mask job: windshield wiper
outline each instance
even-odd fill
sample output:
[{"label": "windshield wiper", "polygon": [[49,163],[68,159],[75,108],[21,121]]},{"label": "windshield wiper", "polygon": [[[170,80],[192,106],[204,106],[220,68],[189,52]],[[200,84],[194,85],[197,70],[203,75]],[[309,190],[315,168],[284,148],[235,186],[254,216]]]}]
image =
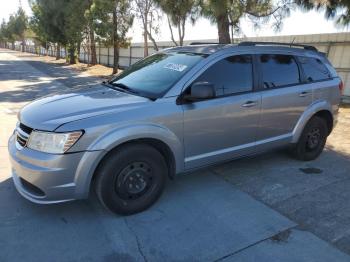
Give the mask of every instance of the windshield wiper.
[{"label": "windshield wiper", "polygon": [[102,84],[109,87],[110,88],[114,89],[115,90],[125,92],[125,91],[129,93],[133,93],[137,94],[137,91],[136,91],[125,85],[120,83],[115,83],[103,81]]},{"label": "windshield wiper", "polygon": [[114,87],[118,87],[117,88],[127,92],[132,93],[138,95],[140,95],[140,92],[137,91],[124,84],[120,83],[110,82],[107,84],[109,84]]},{"label": "windshield wiper", "polygon": [[103,81],[103,84],[109,87],[118,91],[120,91],[133,94],[136,95],[147,98],[153,101],[156,99],[152,97],[150,97],[140,92],[133,89],[126,85],[121,83],[107,82]]}]

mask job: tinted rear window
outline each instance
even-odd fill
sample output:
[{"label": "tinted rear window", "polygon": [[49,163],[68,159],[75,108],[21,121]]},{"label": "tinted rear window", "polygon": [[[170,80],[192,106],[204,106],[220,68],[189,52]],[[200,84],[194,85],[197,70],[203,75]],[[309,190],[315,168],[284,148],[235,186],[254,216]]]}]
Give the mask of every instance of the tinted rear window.
[{"label": "tinted rear window", "polygon": [[299,69],[297,64],[293,56],[288,55],[270,54],[265,54],[260,56],[260,61],[263,77],[264,88],[271,88],[289,85],[296,84],[300,83],[300,78]]},{"label": "tinted rear window", "polygon": [[331,75],[329,71],[322,61],[320,59],[305,57],[299,57],[299,60],[301,64],[307,79],[309,82],[316,81],[325,80],[331,78]]}]

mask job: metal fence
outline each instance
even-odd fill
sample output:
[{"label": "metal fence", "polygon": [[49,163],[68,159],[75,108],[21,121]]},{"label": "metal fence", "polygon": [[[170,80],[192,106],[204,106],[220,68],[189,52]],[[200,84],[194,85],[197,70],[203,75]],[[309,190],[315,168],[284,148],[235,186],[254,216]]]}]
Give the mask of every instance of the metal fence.
[{"label": "metal fence", "polygon": [[[124,68],[128,67],[139,60],[143,58],[144,49],[142,45],[132,45],[128,48],[121,48],[119,52],[119,64],[120,68]],[[114,59],[113,48],[109,47],[96,46],[96,53],[97,63],[105,66],[112,67]],[[56,57],[56,52],[55,48],[50,48],[46,49],[42,47],[36,47],[32,45],[25,46],[25,51],[31,53],[44,56],[46,55]],[[80,62],[89,64],[91,61],[91,56],[89,52],[84,49],[81,49],[78,57]],[[66,58],[66,50],[62,48],[60,51],[60,58]],[[149,50],[149,54],[156,52],[154,48],[150,46]],[[21,51],[21,45],[15,45],[15,50]],[[163,45],[158,48],[162,49],[170,47],[170,45],[166,46]]]},{"label": "metal fence", "polygon": [[[246,41],[260,41],[277,42],[307,44],[313,45],[322,52],[324,52],[335,67],[338,73],[343,80],[345,88],[344,91],[345,98],[350,100],[350,33],[334,33],[332,34],[297,35],[285,36],[263,37],[253,37],[242,39],[235,39],[235,42]],[[121,68],[127,67],[139,60],[143,58],[144,50],[142,43],[136,43],[127,48],[121,48],[120,53],[119,64]],[[113,66],[113,48],[103,47],[97,45],[96,49],[97,55],[97,63],[108,66]],[[56,52],[52,48],[46,51],[43,47],[26,46],[26,52],[35,53],[41,55],[45,55],[56,56]],[[88,63],[91,61],[91,57],[84,47],[82,48],[79,55],[79,62]],[[174,45],[172,42],[159,42],[159,48],[161,49],[168,48]],[[60,49],[60,55],[63,59],[66,54],[64,49]],[[156,52],[150,43],[149,54]],[[200,40],[204,42],[215,42],[218,40]],[[21,50],[21,45],[15,45],[16,50]],[[192,41],[186,41],[185,44],[188,44]]]}]

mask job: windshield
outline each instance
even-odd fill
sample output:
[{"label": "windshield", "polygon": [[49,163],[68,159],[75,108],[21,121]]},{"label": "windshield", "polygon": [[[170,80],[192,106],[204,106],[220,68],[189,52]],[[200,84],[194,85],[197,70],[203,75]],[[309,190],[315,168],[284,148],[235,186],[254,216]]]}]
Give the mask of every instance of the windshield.
[{"label": "windshield", "polygon": [[158,98],[165,94],[182,76],[196,64],[207,56],[203,54],[187,53],[157,53],[138,62],[128,68],[109,82],[112,85],[125,87],[136,94],[138,94],[152,98]]}]

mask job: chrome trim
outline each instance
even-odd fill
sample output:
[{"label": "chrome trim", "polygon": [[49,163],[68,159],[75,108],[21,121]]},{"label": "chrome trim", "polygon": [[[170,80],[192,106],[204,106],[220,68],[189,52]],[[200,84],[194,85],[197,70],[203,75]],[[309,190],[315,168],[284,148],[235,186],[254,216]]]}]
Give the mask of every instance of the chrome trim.
[{"label": "chrome trim", "polygon": [[18,127],[17,126],[16,130],[21,136],[25,138],[29,138],[30,134],[25,133],[23,130]]}]

